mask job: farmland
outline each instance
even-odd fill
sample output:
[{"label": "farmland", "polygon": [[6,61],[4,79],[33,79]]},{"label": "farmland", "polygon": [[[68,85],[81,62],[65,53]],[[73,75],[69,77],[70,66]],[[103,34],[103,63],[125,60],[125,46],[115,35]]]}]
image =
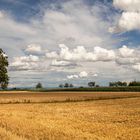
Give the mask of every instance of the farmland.
[{"label": "farmland", "polygon": [[4,92],[0,93],[0,139],[9,140],[26,140],[30,139],[36,140],[40,139],[43,140],[50,139],[48,140],[57,139],[80,139],[111,140],[115,139],[132,140],[138,140],[140,136],[140,93],[136,92],[130,92],[126,93],[116,92],[104,93],[100,92],[96,93],[90,93],[68,92],[59,92],[45,93],[37,92],[39,93],[31,92],[16,92]]},{"label": "farmland", "polygon": [[46,103],[67,102],[86,101],[99,100],[114,99],[125,98],[140,97],[140,92],[86,92],[68,91],[44,92],[40,92],[22,91],[3,91],[5,92],[0,92],[0,104],[20,103]]}]

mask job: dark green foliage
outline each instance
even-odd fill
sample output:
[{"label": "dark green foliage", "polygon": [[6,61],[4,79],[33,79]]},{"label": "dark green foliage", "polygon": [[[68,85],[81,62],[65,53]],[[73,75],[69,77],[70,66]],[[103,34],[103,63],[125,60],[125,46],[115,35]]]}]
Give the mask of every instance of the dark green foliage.
[{"label": "dark green foliage", "polygon": [[94,87],[95,86],[95,82],[89,82],[88,85],[90,87]]},{"label": "dark green foliage", "polygon": [[65,83],[64,87],[67,88],[69,87],[69,84],[67,83]]},{"label": "dark green foliage", "polygon": [[116,82],[110,82],[109,85],[111,87],[116,87],[127,86],[127,83],[125,82],[118,81]]},{"label": "dark green foliage", "polygon": [[64,87],[63,84],[60,84],[59,87],[62,88]]},{"label": "dark green foliage", "polygon": [[36,85],[36,89],[40,89],[44,87],[41,85],[43,84],[39,83]]},{"label": "dark green foliage", "polygon": [[73,84],[70,84],[69,87],[73,88],[74,87]]},{"label": "dark green foliage", "polygon": [[140,86],[140,82],[138,81],[133,81],[129,83],[129,86]]},{"label": "dark green foliage", "polygon": [[73,84],[65,83],[64,85],[62,84],[59,85],[60,88],[73,88],[75,86]]},{"label": "dark green foliage", "polygon": [[5,89],[7,88],[9,79],[8,74],[8,69],[7,71],[8,65],[8,58],[5,54],[1,48],[0,50],[0,88]]}]

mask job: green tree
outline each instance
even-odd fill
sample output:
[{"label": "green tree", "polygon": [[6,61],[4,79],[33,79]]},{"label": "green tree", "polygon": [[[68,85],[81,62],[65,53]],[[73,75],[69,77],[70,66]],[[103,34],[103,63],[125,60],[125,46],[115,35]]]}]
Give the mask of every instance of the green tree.
[{"label": "green tree", "polygon": [[140,86],[140,82],[138,81],[133,81],[129,83],[129,86]]},{"label": "green tree", "polygon": [[72,88],[75,86],[72,84],[70,84],[69,87]]},{"label": "green tree", "polygon": [[5,89],[7,88],[9,79],[8,74],[8,69],[7,71],[8,65],[8,58],[5,54],[1,48],[0,50],[0,88]]},{"label": "green tree", "polygon": [[67,83],[65,83],[64,87],[67,88],[69,87],[69,84]]},{"label": "green tree", "polygon": [[109,85],[111,87],[118,87],[127,86],[127,83],[125,82],[118,81],[116,82],[110,82]]},{"label": "green tree", "polygon": [[39,83],[36,85],[36,89],[40,89],[44,87],[41,85],[43,84]]},{"label": "green tree", "polygon": [[127,86],[127,82],[123,82],[123,86]]},{"label": "green tree", "polygon": [[65,85],[61,84],[60,83],[59,88],[63,88],[64,86]]},{"label": "green tree", "polygon": [[95,86],[95,82],[89,82],[88,85],[90,87],[94,87]]}]

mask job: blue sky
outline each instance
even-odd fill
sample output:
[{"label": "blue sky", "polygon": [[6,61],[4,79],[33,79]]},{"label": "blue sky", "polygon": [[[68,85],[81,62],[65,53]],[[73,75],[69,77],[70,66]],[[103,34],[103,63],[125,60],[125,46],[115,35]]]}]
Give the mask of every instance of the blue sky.
[{"label": "blue sky", "polygon": [[37,82],[41,82],[46,87],[57,87],[59,84],[67,82],[72,83],[77,86],[82,86],[91,81],[96,81],[97,84],[103,85],[107,85],[109,81],[114,81],[119,80],[128,82],[135,79],[140,80],[140,42],[139,38],[140,32],[140,2],[135,2],[132,0],[80,0],[75,1],[73,0],[9,0],[0,0],[0,46],[5,51],[9,58],[9,68],[10,82],[9,87],[33,87]]}]

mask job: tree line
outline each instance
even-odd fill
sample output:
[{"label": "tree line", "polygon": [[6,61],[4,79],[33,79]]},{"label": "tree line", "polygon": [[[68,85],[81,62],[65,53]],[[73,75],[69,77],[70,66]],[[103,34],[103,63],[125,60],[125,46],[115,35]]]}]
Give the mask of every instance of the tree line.
[{"label": "tree line", "polygon": [[[117,81],[115,82],[109,82],[109,87],[125,87],[130,86],[128,87],[133,86],[140,86],[140,82],[138,81],[132,81],[128,83],[126,82]],[[72,84],[64,83],[66,84],[60,84],[59,87],[62,88],[69,88],[70,87],[71,88],[75,86]],[[87,83],[88,87],[92,88],[95,87],[99,87],[101,86],[95,83],[97,82],[89,82]],[[82,86],[81,87],[82,89]]]},{"label": "tree line", "polygon": [[125,86],[123,87],[130,86],[140,86],[140,82],[138,81],[132,81],[128,83],[126,82],[116,81],[118,82],[110,82],[109,85],[111,87],[120,87]]},{"label": "tree line", "polygon": [[[126,82],[117,81],[115,82],[109,82],[109,87],[125,87],[130,86],[128,87],[135,86],[140,86],[140,82],[138,81],[132,81],[128,83]],[[61,84],[57,87],[62,88],[74,88],[74,85],[70,83],[63,83],[65,84]],[[95,83],[97,82],[88,82],[87,85],[89,88],[100,87],[100,86]],[[39,89],[43,88],[42,84],[40,83],[39,82],[36,86],[37,89]],[[78,87],[81,88],[85,88],[82,86]]]}]

